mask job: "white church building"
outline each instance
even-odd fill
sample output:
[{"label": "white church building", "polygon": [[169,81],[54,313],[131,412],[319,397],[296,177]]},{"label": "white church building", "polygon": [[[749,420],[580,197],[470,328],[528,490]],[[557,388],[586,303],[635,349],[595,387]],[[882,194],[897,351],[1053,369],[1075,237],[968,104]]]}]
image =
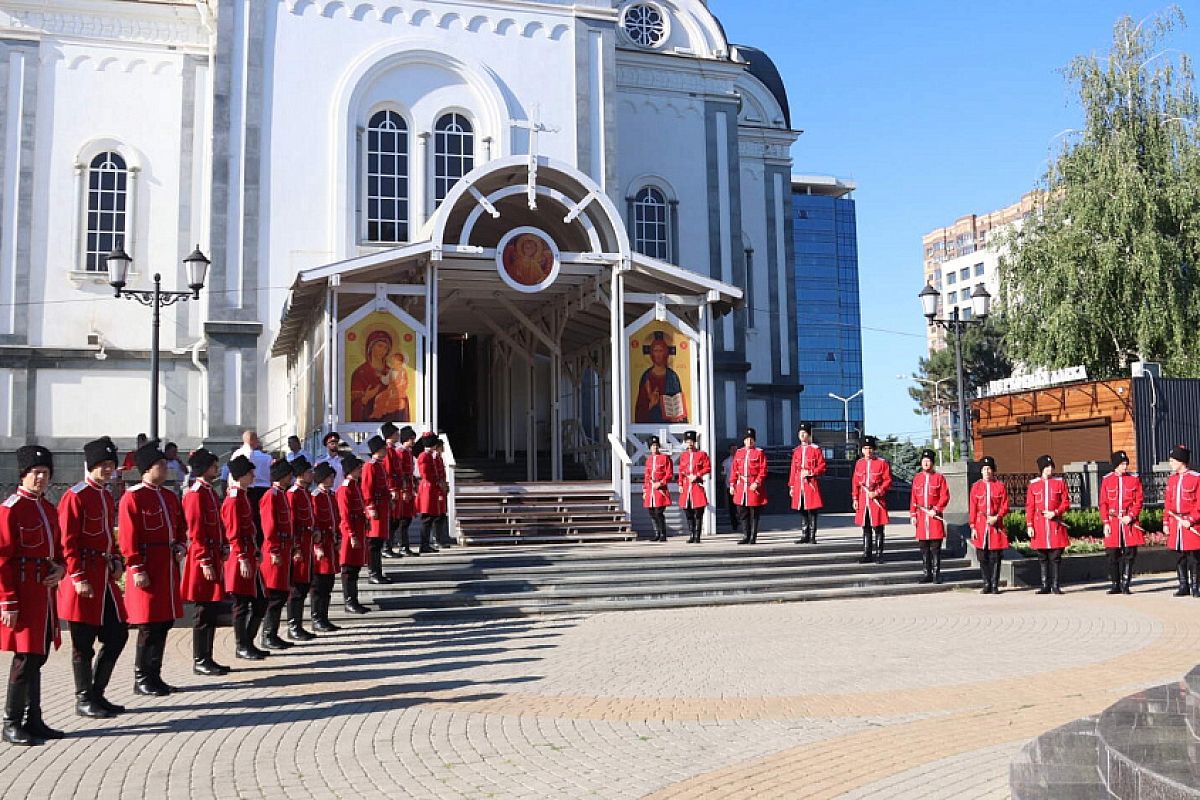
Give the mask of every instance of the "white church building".
[{"label": "white church building", "polygon": [[595,476],[638,461],[646,435],[659,432],[675,445],[685,429],[698,429],[715,457],[750,424],[765,444],[786,444],[800,415],[790,217],[790,148],[796,137],[781,79],[766,54],[728,41],[723,25],[699,0],[0,0],[0,450],[33,441],[68,450],[101,433],[125,442],[148,427],[150,310],[114,296],[105,272],[107,253],[120,244],[132,258],[129,288],[148,288],[158,272],[169,290],[186,289],[182,260],[198,244],[213,262],[200,298],[163,309],[160,432],[183,447],[234,442],[244,428],[257,428],[271,446],[293,432],[311,441],[330,428],[360,436],[387,416],[446,433],[456,452],[496,457],[546,450],[549,466],[527,458],[530,478],[561,476],[565,456]]}]

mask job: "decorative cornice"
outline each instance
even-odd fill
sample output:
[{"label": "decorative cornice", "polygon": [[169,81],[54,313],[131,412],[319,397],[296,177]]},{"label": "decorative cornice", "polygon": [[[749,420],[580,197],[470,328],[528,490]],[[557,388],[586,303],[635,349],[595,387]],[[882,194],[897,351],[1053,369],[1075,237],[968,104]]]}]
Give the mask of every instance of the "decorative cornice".
[{"label": "decorative cornice", "polygon": [[0,10],[0,35],[67,37],[203,49],[209,47],[209,35],[202,25],[199,13],[193,8],[147,4],[122,4],[136,7],[140,13],[98,13],[87,7],[63,3],[50,10],[41,5],[10,4]]}]

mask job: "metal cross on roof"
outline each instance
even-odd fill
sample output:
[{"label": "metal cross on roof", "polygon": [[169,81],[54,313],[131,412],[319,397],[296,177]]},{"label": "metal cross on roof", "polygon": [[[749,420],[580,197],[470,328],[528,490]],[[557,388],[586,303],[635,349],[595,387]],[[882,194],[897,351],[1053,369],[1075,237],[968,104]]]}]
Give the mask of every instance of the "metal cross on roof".
[{"label": "metal cross on roof", "polygon": [[534,104],[529,120],[510,120],[512,127],[530,130],[529,151],[528,182],[527,195],[530,210],[537,210],[537,182],[539,134],[543,132],[550,133],[556,133],[560,131],[559,127],[549,126],[540,121],[540,104]]}]

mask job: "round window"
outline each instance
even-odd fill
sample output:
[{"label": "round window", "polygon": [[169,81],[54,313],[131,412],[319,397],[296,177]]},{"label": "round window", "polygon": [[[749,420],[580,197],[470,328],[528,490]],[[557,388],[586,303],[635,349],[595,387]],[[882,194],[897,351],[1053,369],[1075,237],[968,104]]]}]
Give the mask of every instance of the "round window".
[{"label": "round window", "polygon": [[666,40],[668,31],[668,17],[660,7],[649,3],[633,3],[624,9],[621,20],[622,29],[633,43],[643,48],[654,48],[659,46]]}]

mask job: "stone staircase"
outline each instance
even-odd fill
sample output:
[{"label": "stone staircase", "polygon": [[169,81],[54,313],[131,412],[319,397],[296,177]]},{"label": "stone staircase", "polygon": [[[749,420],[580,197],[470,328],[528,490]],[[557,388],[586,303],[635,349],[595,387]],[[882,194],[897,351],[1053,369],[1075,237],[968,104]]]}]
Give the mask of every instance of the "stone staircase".
[{"label": "stone staircase", "polygon": [[882,564],[858,564],[860,542],[856,529],[825,530],[819,544],[795,545],[795,531],[761,532],[757,546],[738,546],[736,534],[709,536],[700,545],[688,545],[683,536],[666,543],[634,542],[589,543],[569,546],[516,544],[492,549],[456,547],[434,554],[384,562],[394,584],[378,586],[361,581],[360,600],[376,611],[366,620],[382,616],[426,617],[457,616],[512,616],[884,596],[980,587],[977,572],[966,559],[944,558],[942,584],[921,584],[920,554],[910,534],[897,532]]},{"label": "stone staircase", "polygon": [[456,514],[455,529],[452,534],[459,544],[472,546],[487,545],[574,544],[593,542],[626,541],[637,538],[630,520],[608,482],[579,481],[555,483],[459,483],[456,489]]}]

